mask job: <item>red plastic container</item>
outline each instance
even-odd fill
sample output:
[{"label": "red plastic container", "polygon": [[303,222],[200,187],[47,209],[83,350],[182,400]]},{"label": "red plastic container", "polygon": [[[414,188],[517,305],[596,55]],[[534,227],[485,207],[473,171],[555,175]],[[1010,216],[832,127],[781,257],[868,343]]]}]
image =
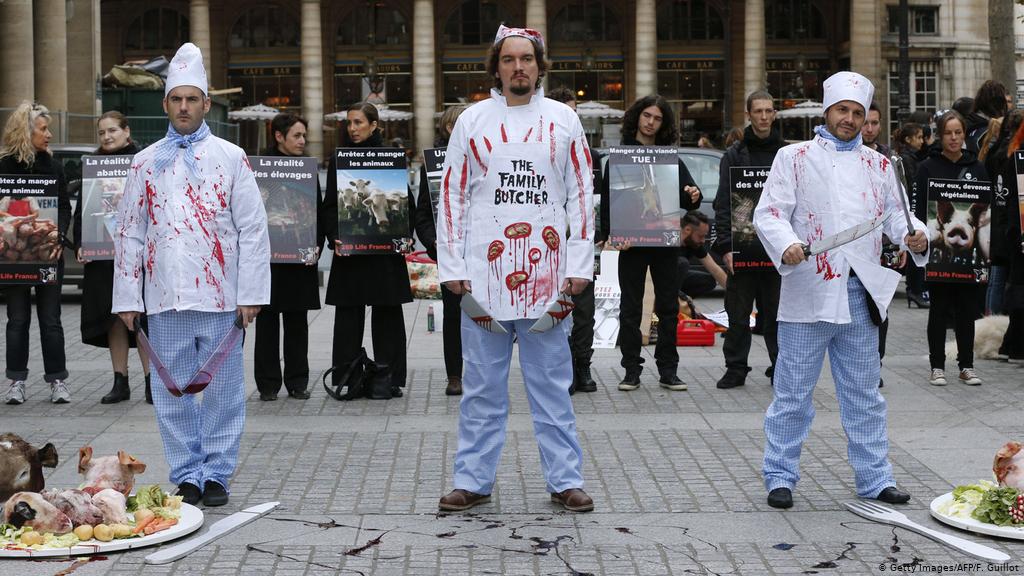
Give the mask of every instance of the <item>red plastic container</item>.
[{"label": "red plastic container", "polygon": [[713,346],[715,339],[715,324],[709,320],[697,319],[688,319],[679,321],[677,329],[677,346]]}]

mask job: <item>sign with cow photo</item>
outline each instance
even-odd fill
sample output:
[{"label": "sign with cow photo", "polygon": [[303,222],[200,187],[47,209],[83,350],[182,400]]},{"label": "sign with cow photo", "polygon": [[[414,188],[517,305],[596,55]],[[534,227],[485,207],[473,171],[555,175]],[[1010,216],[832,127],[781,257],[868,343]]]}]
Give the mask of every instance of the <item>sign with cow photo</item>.
[{"label": "sign with cow photo", "polygon": [[986,181],[964,180],[928,179],[928,219],[927,223],[930,245],[929,261],[926,266],[926,281],[963,283],[987,283],[990,254],[990,225],[991,183]]},{"label": "sign with cow photo", "polygon": [[443,169],[446,153],[446,148],[433,148],[424,151],[424,165],[430,198],[433,217],[436,225],[437,215],[437,207],[439,201]]},{"label": "sign with cow photo", "polygon": [[733,264],[734,271],[774,270],[774,266],[757,236],[753,223],[753,213],[759,201],[761,192],[770,170],[770,166],[755,167],[751,166],[730,167],[730,205]]},{"label": "sign with cow photo", "polygon": [[0,175],[0,284],[57,284],[57,267],[61,244],[61,236],[58,226],[58,183],[56,177],[44,175]]},{"label": "sign with cow photo", "polygon": [[317,163],[315,158],[279,156],[250,156],[249,160],[254,172],[264,204],[267,217],[272,263],[286,263],[311,264],[316,262],[317,234],[316,224],[317,190]]},{"label": "sign with cow photo", "polygon": [[82,157],[82,183],[80,199],[82,203],[81,236],[81,256],[88,261],[114,260],[114,237],[118,204],[123,194],[133,155],[87,155]]},{"label": "sign with cow photo", "polygon": [[410,237],[408,194],[408,182],[405,151],[397,148],[338,148],[336,153],[339,236],[341,254],[371,254],[404,253],[412,248],[414,242]]},{"label": "sign with cow photo", "polygon": [[678,157],[675,147],[620,146],[609,149],[609,212],[610,220],[609,241],[616,244],[628,242],[631,246],[645,246],[678,247],[680,243],[680,219]]}]

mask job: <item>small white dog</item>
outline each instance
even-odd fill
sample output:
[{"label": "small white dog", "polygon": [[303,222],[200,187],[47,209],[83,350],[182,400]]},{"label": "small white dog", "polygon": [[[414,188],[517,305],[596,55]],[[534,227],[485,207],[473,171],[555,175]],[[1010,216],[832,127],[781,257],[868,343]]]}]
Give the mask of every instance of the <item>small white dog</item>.
[{"label": "small white dog", "polygon": [[[978,359],[997,359],[997,354],[1008,326],[1008,317],[1001,315],[990,315],[975,321],[974,355]],[[948,360],[955,361],[958,354],[955,339],[946,343],[945,352]]]}]

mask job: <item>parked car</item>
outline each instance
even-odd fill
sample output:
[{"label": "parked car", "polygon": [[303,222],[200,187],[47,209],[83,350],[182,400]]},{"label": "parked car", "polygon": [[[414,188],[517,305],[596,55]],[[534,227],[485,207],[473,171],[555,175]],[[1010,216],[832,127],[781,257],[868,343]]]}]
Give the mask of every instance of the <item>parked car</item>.
[{"label": "parked car", "polygon": [[[95,144],[78,143],[80,144],[65,143],[63,144],[51,144],[50,148],[55,159],[60,160],[63,165],[67,183],[67,187],[73,211],[80,198],[82,183],[82,156],[94,153],[97,147]],[[64,249],[64,285],[75,285],[80,289],[82,285],[84,271],[83,265],[78,262],[73,251],[69,249]],[[73,237],[73,222],[68,231],[68,238]]]}]

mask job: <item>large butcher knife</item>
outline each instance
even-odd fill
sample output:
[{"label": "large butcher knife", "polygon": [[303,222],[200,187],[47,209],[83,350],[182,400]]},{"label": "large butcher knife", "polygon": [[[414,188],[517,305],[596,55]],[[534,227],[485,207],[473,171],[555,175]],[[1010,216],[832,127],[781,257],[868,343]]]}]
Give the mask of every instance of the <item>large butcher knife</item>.
[{"label": "large butcher knife", "polygon": [[214,523],[206,532],[199,536],[178,544],[166,547],[145,557],[145,563],[150,564],[166,564],[178,560],[218,538],[228,534],[247,524],[252,522],[274,510],[281,503],[274,501],[254,506],[232,514]]},{"label": "large butcher knife", "polygon": [[533,324],[529,330],[532,333],[542,333],[549,330],[563,321],[572,311],[575,307],[573,300],[567,293],[561,292],[557,296],[554,302],[546,309],[544,314]]},{"label": "large butcher knife", "polygon": [[892,163],[896,170],[897,179],[900,196],[900,204],[903,210],[907,226],[908,235],[913,234],[915,230],[909,209],[909,203],[907,191],[907,184],[905,168],[902,159],[899,155],[893,155],[891,158]]},{"label": "large butcher knife", "polygon": [[884,219],[881,215],[846,229],[836,234],[823,238],[810,245],[803,245],[803,251],[805,257],[808,257],[819,254],[851,242],[869,233],[881,225]]},{"label": "large butcher knife", "polygon": [[462,296],[460,305],[462,310],[479,326],[485,330],[499,334],[507,334],[507,332],[499,322],[493,319],[492,315],[475,299],[471,292],[465,292]]}]

